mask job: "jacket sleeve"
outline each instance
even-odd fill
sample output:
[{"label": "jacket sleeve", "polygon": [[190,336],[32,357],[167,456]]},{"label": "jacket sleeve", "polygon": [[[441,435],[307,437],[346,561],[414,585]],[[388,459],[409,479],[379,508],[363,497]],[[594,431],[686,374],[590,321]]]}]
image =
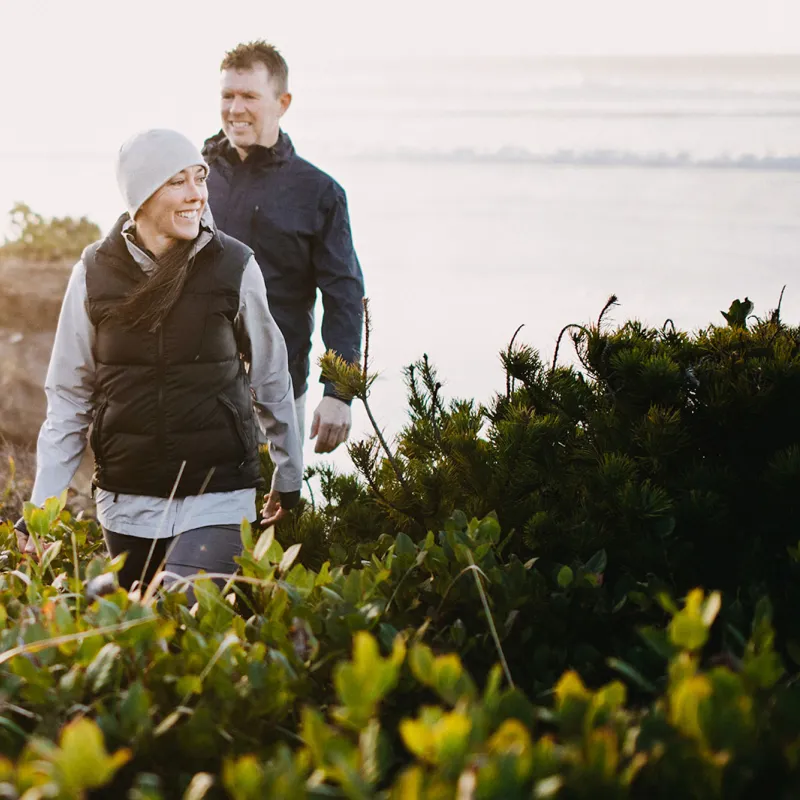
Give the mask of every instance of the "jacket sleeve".
[{"label": "jacket sleeve", "polygon": [[94,330],[87,312],[86,272],[84,264],[80,260],[73,269],[63,301],[44,387],[47,401],[46,418],[40,430],[37,445],[37,467],[31,502],[41,506],[49,497],[58,496],[68,488],[79,466],[87,441],[87,432],[93,417],[93,399],[95,388]]},{"label": "jacket sleeve", "polygon": [[255,258],[251,257],[245,268],[240,291],[239,323],[240,333],[247,341],[239,343],[247,353],[250,364],[249,376],[261,433],[267,436],[261,443],[268,443],[270,455],[275,466],[272,488],[283,494],[298,492],[302,487],[302,450],[292,384],[288,369],[288,357],[284,339],[269,310],[264,278]]},{"label": "jacket sleeve", "polygon": [[[362,271],[353,245],[346,197],[343,189],[334,181],[323,198],[321,227],[312,244],[312,261],[317,285],[321,292],[323,304],[322,337],[325,349],[333,350],[348,361],[357,362],[360,357],[363,315],[364,284]],[[333,385],[325,382],[324,392],[325,396],[336,396]]]}]

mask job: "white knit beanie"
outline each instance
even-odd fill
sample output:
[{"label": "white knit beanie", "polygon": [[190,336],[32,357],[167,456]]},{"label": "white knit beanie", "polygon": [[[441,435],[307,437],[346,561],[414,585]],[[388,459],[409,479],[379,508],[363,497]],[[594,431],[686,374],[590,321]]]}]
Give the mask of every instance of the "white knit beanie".
[{"label": "white knit beanie", "polygon": [[147,199],[152,195],[169,179],[186,168],[197,165],[208,167],[198,148],[186,137],[177,131],[166,129],[152,129],[135,134],[122,145],[118,154],[116,171],[118,185],[132,220]]}]

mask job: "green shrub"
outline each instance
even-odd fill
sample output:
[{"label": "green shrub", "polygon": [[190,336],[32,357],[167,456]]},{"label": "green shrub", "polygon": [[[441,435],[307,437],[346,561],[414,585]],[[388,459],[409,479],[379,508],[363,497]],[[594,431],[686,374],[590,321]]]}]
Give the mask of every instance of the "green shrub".
[{"label": "green shrub", "polygon": [[[782,325],[777,312],[749,327],[747,302],[730,307],[728,325],[688,334],[628,324],[612,332],[599,324],[573,332],[583,370],[546,364],[532,349],[512,344],[504,354],[506,388],[486,409],[468,401],[444,402],[434,369],[425,358],[407,371],[410,418],[396,440],[356,443],[350,448],[360,475],[342,475],[321,464],[308,470],[316,494],[275,530],[260,531],[243,522],[240,572],[222,590],[202,575],[193,580],[197,604],[189,610],[180,588],[155,585],[143,595],[114,588],[121,561],[105,558],[96,523],[73,518],[61,498],[25,512],[40,558],[21,559],[8,523],[0,532],[0,797],[263,798],[702,798],[796,797],[800,792],[800,699],[792,664],[800,656],[794,611],[800,548],[792,525],[800,452],[797,433],[798,330]],[[369,405],[370,363],[354,368],[327,356],[323,367],[349,393]]]},{"label": "green shrub", "polygon": [[87,245],[99,239],[101,235],[100,228],[84,216],[77,220],[69,217],[46,219],[33,211],[24,203],[17,203],[10,212],[12,235],[0,248],[0,259],[14,259],[39,262],[52,262],[64,260],[76,260]]},{"label": "green shrub", "polygon": [[[518,662],[492,668],[482,689],[465,668],[451,641],[437,641],[435,617],[413,627],[414,594],[436,594],[443,610],[462,607],[457,592],[476,585],[473,576],[501,574],[484,582],[497,610],[495,586],[514,562],[498,559],[499,528],[494,518],[452,525],[418,550],[402,532],[357,569],[326,565],[314,572],[297,563],[298,547],[283,550],[269,530],[256,538],[245,523],[241,574],[229,599],[207,579],[196,579],[197,606],[192,614],[181,602],[184,595],[160,591],[143,603],[121,590],[94,597],[91,585],[121,565],[93,554],[86,527],[52,504],[31,521],[47,543],[42,563],[24,562],[10,550],[0,580],[0,753],[0,781],[5,797],[192,797],[266,797],[430,798],[483,797],[745,798],[767,781],[775,797],[791,797],[799,789],[800,695],[775,652],[769,602],[760,602],[749,640],[720,659],[704,657],[721,605],[720,594],[691,590],[681,608],[661,595],[663,625],[641,630],[642,640],[662,665],[654,686],[622,660],[609,662],[619,678],[590,689],[573,669],[563,674],[547,697],[529,698],[513,683]],[[410,584],[413,565],[430,570],[425,580]],[[75,543],[72,560],[61,555],[66,543]],[[629,686],[646,700],[630,703]]]},{"label": "green shrub", "polygon": [[[505,547],[525,562],[535,557],[537,573],[549,578],[606,553],[599,573],[602,592],[573,592],[557,599],[541,595],[545,608],[529,605],[527,617],[541,618],[532,635],[542,649],[535,658],[553,664],[557,671],[590,655],[620,653],[620,638],[648,614],[660,589],[679,596],[698,584],[718,588],[731,600],[724,612],[729,621],[742,626],[764,593],[772,598],[784,653],[800,652],[797,617],[800,547],[794,523],[800,513],[800,415],[800,329],[782,324],[778,310],[746,327],[752,304],[735,301],[727,315],[732,324],[709,327],[692,334],[676,331],[670,322],[658,330],[633,321],[611,331],[602,324],[570,327],[582,369],[548,364],[530,347],[512,344],[503,354],[507,388],[485,408],[466,400],[443,401],[437,373],[426,358],[408,369],[409,420],[390,447],[375,440],[351,445],[351,454],[364,482],[356,491],[350,480],[327,474],[317,511],[297,517],[285,540],[305,542],[310,564],[334,554],[362,557],[380,532],[404,531],[417,542],[443,525],[455,507],[479,518],[493,512],[510,538]],[[322,367],[346,391],[368,402],[369,364],[351,368],[328,355]]]}]

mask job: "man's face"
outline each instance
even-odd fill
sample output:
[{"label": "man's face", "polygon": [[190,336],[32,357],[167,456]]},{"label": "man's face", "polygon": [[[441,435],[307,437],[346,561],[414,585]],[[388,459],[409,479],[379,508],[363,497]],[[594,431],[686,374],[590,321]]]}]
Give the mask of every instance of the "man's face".
[{"label": "man's face", "polygon": [[258,62],[252,69],[224,69],[221,74],[221,115],[223,131],[233,146],[245,157],[249,149],[255,145],[270,147],[278,140],[280,120],[292,101],[289,93],[279,94],[267,68]]}]

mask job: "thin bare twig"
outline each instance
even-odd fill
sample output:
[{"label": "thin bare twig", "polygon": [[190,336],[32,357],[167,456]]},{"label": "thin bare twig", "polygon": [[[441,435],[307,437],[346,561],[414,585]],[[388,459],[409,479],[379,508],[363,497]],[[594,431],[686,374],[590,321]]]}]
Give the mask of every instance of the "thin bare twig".
[{"label": "thin bare twig", "polygon": [[369,301],[367,297],[363,297],[362,302],[364,321],[364,346],[363,365],[362,376],[365,387],[367,383],[369,360],[369,349],[371,329],[371,322],[369,312]]},{"label": "thin bare twig", "polygon": [[565,326],[558,335],[551,368],[551,374],[556,370],[557,363],[561,342],[564,335],[567,331],[573,328],[576,328],[580,330],[588,336],[590,335],[589,331],[582,325],[576,323],[572,323]]},{"label": "thin bare twig", "polygon": [[[216,468],[212,466],[209,470],[197,495],[193,496],[191,507],[192,508],[200,496],[202,496]],[[180,533],[174,537],[159,566],[159,571],[164,568],[170,556],[177,544],[182,534]],[[145,565],[145,572],[150,561],[150,557],[153,552],[155,544],[155,539],[151,545],[147,561]],[[144,596],[144,601],[147,602],[151,599],[153,594],[149,586]],[[169,499],[171,503],[177,486],[177,482],[173,488],[173,492]],[[140,584],[144,586],[144,570]],[[187,509],[184,519],[189,518],[189,510]],[[181,469],[181,473],[186,463],[184,460]],[[180,473],[177,479],[180,480]]]},{"label": "thin bare twig", "polygon": [[411,490],[402,473],[396,460],[394,455],[389,447],[377,422],[373,414],[367,399],[363,397],[362,401],[370,421],[381,445],[399,482],[410,496]]},{"label": "thin bare twig", "polygon": [[474,562],[471,551],[467,550],[467,554],[471,565],[476,567],[473,571],[474,578],[479,593],[493,639],[498,652],[505,675],[510,687],[514,689],[515,685],[509,668],[489,606],[485,591],[477,574],[478,570]]},{"label": "thin bare twig", "polygon": [[151,545],[140,576],[140,585],[143,586],[145,577],[155,548],[156,542],[159,539],[165,523],[169,509],[174,499],[175,494],[187,462],[185,459],[182,463],[166,504],[155,536],[151,541]]},{"label": "thin bare twig", "polygon": [[[506,377],[506,400],[510,399],[511,394],[515,387],[514,379],[507,370]],[[512,351],[517,336],[524,326],[524,323],[518,326],[511,339],[508,346],[507,352],[510,359]]]},{"label": "thin bare twig", "polygon": [[314,493],[313,488],[310,482],[310,478],[308,476],[304,476],[304,481],[308,488],[312,510],[312,513],[316,512],[316,508],[315,497]]},{"label": "thin bare twig", "polygon": [[153,616],[127,621],[112,625],[41,640],[7,650],[0,654],[0,665],[19,655],[33,654],[54,647],[58,647],[64,644],[76,643],[93,636],[102,636],[120,633],[143,624],[159,621],[157,617]]},{"label": "thin bare twig", "polygon": [[369,340],[371,328],[371,323],[368,300],[365,296],[362,301],[364,313],[365,341],[363,364],[363,376],[365,391],[361,399],[373,428],[394,472],[403,488],[410,494],[410,488],[404,478],[394,455],[388,445],[369,405],[367,386],[369,350]]},{"label": "thin bare twig", "polygon": [[774,314],[774,319],[777,324],[780,324],[780,314],[782,303],[783,298],[786,287],[786,284],[782,288],[779,298],[779,301]]},{"label": "thin bare twig", "polygon": [[599,330],[604,316],[607,311],[612,307],[618,304],[618,297],[614,294],[612,294],[601,311],[598,318],[597,323],[597,327]]}]

